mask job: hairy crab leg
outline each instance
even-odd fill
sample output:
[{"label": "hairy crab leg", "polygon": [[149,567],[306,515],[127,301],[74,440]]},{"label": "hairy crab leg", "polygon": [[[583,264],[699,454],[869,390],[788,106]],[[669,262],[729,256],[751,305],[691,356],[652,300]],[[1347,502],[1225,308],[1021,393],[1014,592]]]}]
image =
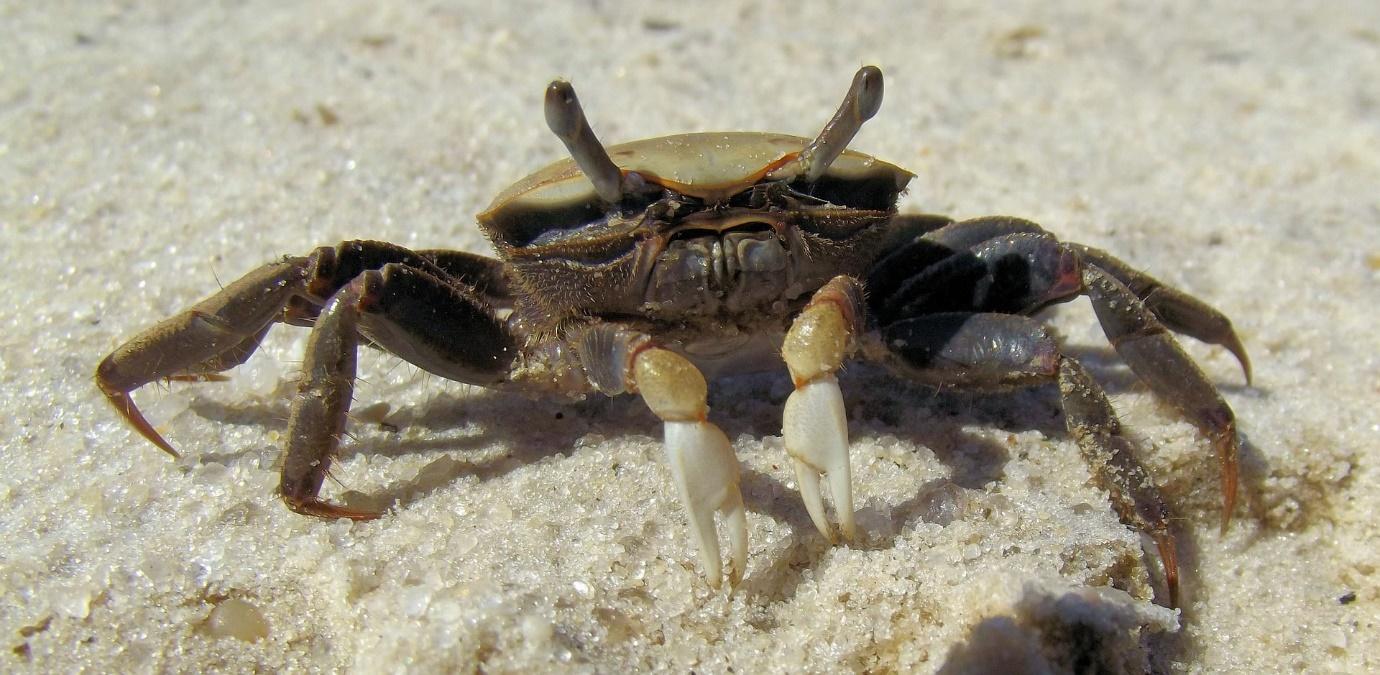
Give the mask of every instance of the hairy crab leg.
[{"label": "hairy crab leg", "polygon": [[796,388],[786,402],[783,417],[783,436],[787,452],[792,458],[803,501],[817,529],[828,539],[835,540],[827,519],[820,491],[820,474],[827,474],[836,514],[843,537],[851,541],[856,535],[849,459],[846,415],[841,393],[835,374],[852,350],[862,322],[861,286],[854,278],[841,276],[833,279],[816,293],[807,307],[796,317],[783,343],[782,353]]},{"label": "hairy crab leg", "polygon": [[1233,412],[1205,375],[1182,350],[1155,316],[1132,291],[1111,275],[1092,264],[1086,264],[1082,273],[1087,293],[1108,340],[1141,381],[1145,382],[1158,396],[1176,406],[1210,439],[1219,457],[1223,503],[1220,531],[1225,532],[1229,526],[1237,498],[1239,442]]},{"label": "hairy crab leg", "polygon": [[1166,327],[1204,342],[1224,347],[1238,360],[1248,385],[1252,379],[1251,365],[1246,351],[1229,318],[1206,303],[1133,268],[1105,251],[1080,244],[1066,244],[1085,259],[1123,284],[1143,302],[1146,308],[1156,315]]},{"label": "hairy crab leg", "polygon": [[188,309],[137,334],[106,357],[96,369],[96,384],[128,423],[149,441],[175,458],[181,455],[159,434],[134,403],[132,391],[160,379],[191,381],[222,379],[215,374],[242,364],[251,356],[275,321],[301,326],[312,326],[325,300],[365,270],[376,269],[388,263],[403,263],[473,289],[487,305],[509,304],[509,285],[498,262],[458,251],[414,251],[379,241],[345,241],[333,247],[323,246],[304,257],[290,257],[261,266]]},{"label": "hairy crab leg", "polygon": [[1154,483],[1136,457],[1133,443],[1124,436],[1116,415],[1101,388],[1076,361],[1061,354],[1055,339],[1042,324],[1024,316],[989,313],[940,313],[895,322],[868,336],[863,345],[867,356],[907,378],[927,385],[979,390],[1001,390],[1058,381],[1066,422],[1091,470],[1093,478],[1107,491],[1121,522],[1153,538],[1160,555],[1170,603],[1177,606],[1179,575],[1175,541],[1169,529],[1169,512]]},{"label": "hairy crab leg", "polygon": [[740,491],[738,463],[728,439],[718,427],[707,420],[707,384],[701,372],[684,356],[658,346],[647,335],[605,323],[585,328],[576,345],[591,383],[601,392],[614,396],[626,392],[638,392],[651,410],[664,423],[664,441],[672,476],[687,514],[691,534],[708,582],[714,589],[721,586],[722,562],[714,515],[721,514],[730,545],[729,584],[736,587],[746,570],[747,554],[746,516]]},{"label": "hairy crab leg", "polygon": [[1130,441],[1124,437],[1118,417],[1102,390],[1079,363],[1067,357],[1060,359],[1058,379],[1067,426],[1075,438],[1095,476],[1108,491],[1110,499],[1122,522],[1150,536],[1155,542],[1161,558],[1170,606],[1177,607],[1179,599],[1179,574],[1175,539],[1169,529],[1169,510],[1143,465],[1136,459]]},{"label": "hairy crab leg", "polygon": [[308,340],[303,363],[303,378],[292,403],[288,427],[288,438],[280,480],[280,494],[288,508],[300,514],[325,518],[374,519],[378,513],[331,504],[320,500],[318,494],[334,457],[345,425],[353,393],[357,359],[359,284],[351,284],[333,296],[316,319]]},{"label": "hairy crab leg", "polygon": [[256,269],[185,311],[150,327],[116,349],[99,364],[96,373],[97,385],[124,418],[147,440],[174,457],[180,455],[152,426],[134,403],[131,393],[140,387],[156,380],[211,373],[239,365],[254,351],[267,328],[276,320],[291,298],[304,291],[308,258],[288,258]]},{"label": "hairy crab leg", "polygon": [[389,263],[376,270],[366,270],[332,296],[315,321],[303,360],[304,376],[291,408],[280,492],[287,506],[298,513],[320,517],[365,520],[379,516],[375,512],[353,509],[321,501],[317,496],[338,448],[352,398],[358,346],[362,335],[420,368],[453,380],[486,386],[500,383],[509,374],[517,344],[485,304],[464,285],[407,264]]}]

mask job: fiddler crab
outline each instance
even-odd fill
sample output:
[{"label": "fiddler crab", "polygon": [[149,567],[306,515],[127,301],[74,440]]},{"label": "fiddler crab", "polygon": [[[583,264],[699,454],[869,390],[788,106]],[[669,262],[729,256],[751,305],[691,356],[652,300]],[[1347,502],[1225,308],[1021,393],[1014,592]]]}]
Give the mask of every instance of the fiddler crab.
[{"label": "fiddler crab", "polygon": [[692,133],[603,147],[590,128],[571,84],[556,80],[545,91],[545,121],[572,155],[516,182],[477,217],[499,259],[453,250],[412,250],[380,241],[351,241],[263,265],[189,309],[136,335],[100,362],[95,382],[121,415],[148,440],[176,458],[178,453],[141,414],[131,392],[158,379],[204,379],[245,362],[275,322],[311,328],[299,390],[292,402],[279,492],[290,510],[315,517],[370,520],[381,514],[326,502],[318,496],[346,425],[360,343],[389,352],[426,371],[459,382],[532,396],[638,395],[663,422],[668,460],[709,585],[720,586],[722,561],[714,514],[721,516],[730,546],[728,578],[736,586],[746,569],[747,531],[737,461],[728,438],[708,417],[706,377],[786,366],[795,387],[784,406],[783,436],[809,516],[823,536],[835,540],[820,491],[824,476],[842,538],[856,537],[844,402],[836,374],[852,357],[876,361],[901,377],[936,387],[984,391],[1056,383],[1068,428],[1123,522],[1154,539],[1171,601],[1176,604],[1179,572],[1168,510],[1100,387],[1032,313],[1086,294],[1108,339],[1142,382],[1176,407],[1210,439],[1220,461],[1224,530],[1236,502],[1239,447],[1233,412],[1169,331],[1228,348],[1250,379],[1249,359],[1229,320],[1221,312],[1095,248],[1061,241],[1032,222],[1012,217],[953,218],[897,214],[896,201],[914,174],[846,147],[883,101],[883,74],[871,66],[859,69],[840,108],[815,139],[772,133]]}]

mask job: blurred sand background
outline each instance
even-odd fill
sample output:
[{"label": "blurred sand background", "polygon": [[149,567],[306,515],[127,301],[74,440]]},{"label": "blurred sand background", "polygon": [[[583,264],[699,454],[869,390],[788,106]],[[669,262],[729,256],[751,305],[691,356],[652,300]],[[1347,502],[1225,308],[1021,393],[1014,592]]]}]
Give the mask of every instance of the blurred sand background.
[{"label": "blurred sand background", "polygon": [[[1001,2],[983,8],[962,3],[710,3],[308,4],[247,3],[4,2],[0,10],[0,445],[0,671],[222,671],[975,672],[985,669],[1188,672],[1373,671],[1380,667],[1376,446],[1380,439],[1380,226],[1380,4]],[[1084,300],[1047,314],[1077,357],[1105,384],[1182,521],[1186,604],[1181,614],[1154,605],[1157,569],[1092,484],[1048,387],[996,398],[933,393],[860,365],[844,374],[862,541],[830,548],[805,516],[778,434],[788,378],[769,374],[714,385],[709,402],[742,461],[751,543],[748,577],[731,597],[704,586],[661,450],[659,424],[638,399],[535,404],[440,381],[388,356],[363,354],[354,423],[327,496],[359,492],[398,506],[375,523],[322,522],[290,514],[275,497],[277,463],[304,332],[284,327],[229,383],[146,388],[137,399],[186,458],[173,462],[124,426],[91,384],[95,363],[124,339],[271,258],[354,237],[489,252],[472,218],[501,188],[565,152],[543,123],[540,94],[553,77],[574,81],[595,128],[608,143],[685,131],[740,129],[815,134],[861,64],[878,64],[888,76],[885,105],[852,146],[917,172],[903,208],[958,215],[1028,216],[1067,239],[1104,247],[1233,316],[1256,365],[1251,388],[1224,350],[1185,343],[1237,412],[1245,440],[1243,505],[1227,535],[1218,536],[1217,464],[1196,430],[1150,396],[1108,348]]]}]

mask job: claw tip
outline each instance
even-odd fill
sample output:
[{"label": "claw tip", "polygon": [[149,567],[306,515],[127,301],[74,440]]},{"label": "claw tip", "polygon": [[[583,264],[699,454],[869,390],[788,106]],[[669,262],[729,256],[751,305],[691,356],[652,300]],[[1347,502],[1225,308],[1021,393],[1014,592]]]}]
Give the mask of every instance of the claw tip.
[{"label": "claw tip", "polygon": [[98,376],[97,381],[98,386],[105,395],[107,399],[125,419],[142,436],[175,459],[180,459],[181,455],[157,431],[146,419],[130,397],[129,393],[109,385],[105,380]]},{"label": "claw tip", "polygon": [[1160,532],[1155,535],[1156,545],[1160,555],[1171,609],[1179,608],[1179,570],[1175,540],[1168,532]]}]

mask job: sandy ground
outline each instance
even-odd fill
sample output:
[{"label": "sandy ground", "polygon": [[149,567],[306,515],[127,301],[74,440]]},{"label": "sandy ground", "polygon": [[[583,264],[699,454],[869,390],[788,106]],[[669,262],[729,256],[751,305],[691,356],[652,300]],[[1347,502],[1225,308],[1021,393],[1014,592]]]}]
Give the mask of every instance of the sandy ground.
[{"label": "sandy ground", "polygon": [[[1380,667],[1376,446],[1380,438],[1380,366],[1374,309],[1380,299],[1380,6],[1372,2],[1201,7],[1196,3],[1005,3],[991,9],[921,2],[911,9],[736,2],[489,7],[429,3],[382,9],[363,1],[296,7],[251,3],[7,3],[0,11],[0,383],[0,671],[360,671],[978,672],[987,669],[1137,672],[1373,671]],[[844,374],[862,540],[831,548],[806,517],[778,435],[788,379],[773,374],[714,384],[710,404],[741,459],[752,549],[746,580],[734,595],[710,591],[700,577],[651,414],[636,399],[536,404],[441,381],[377,353],[363,355],[354,423],[327,495],[397,504],[375,523],[323,522],[290,514],[274,495],[287,409],[305,331],[283,328],[226,384],[150,386],[136,397],[186,458],[173,462],[123,425],[91,384],[95,363],[124,339],[271,258],[350,238],[381,238],[409,246],[490,250],[471,219],[501,187],[564,153],[542,123],[541,90],[555,76],[573,80],[599,133],[610,142],[692,130],[743,129],[813,134],[837,103],[854,69],[868,62],[887,72],[887,101],[853,146],[917,172],[902,207],[967,217],[997,213],[1031,217],[1068,239],[1105,247],[1232,315],[1256,364],[1253,387],[1221,349],[1185,343],[1237,412],[1245,441],[1243,504],[1229,533],[1218,536],[1217,468],[1206,441],[1170,407],[1154,400],[1107,347],[1085,301],[1045,315],[1110,393],[1180,519],[1186,581],[1182,613],[1152,603],[1160,582],[1138,536],[1120,524],[1079,458],[1049,387],[1003,396],[938,395],[863,366]]]}]

